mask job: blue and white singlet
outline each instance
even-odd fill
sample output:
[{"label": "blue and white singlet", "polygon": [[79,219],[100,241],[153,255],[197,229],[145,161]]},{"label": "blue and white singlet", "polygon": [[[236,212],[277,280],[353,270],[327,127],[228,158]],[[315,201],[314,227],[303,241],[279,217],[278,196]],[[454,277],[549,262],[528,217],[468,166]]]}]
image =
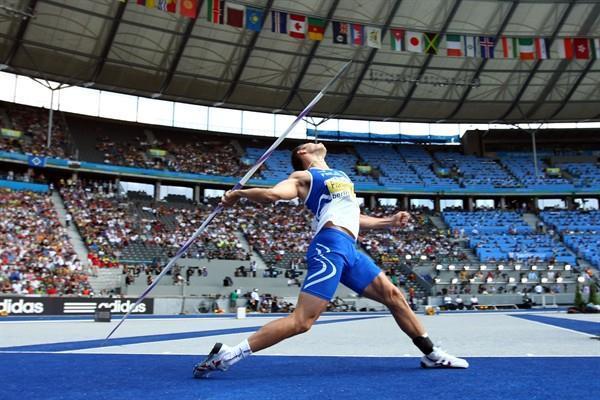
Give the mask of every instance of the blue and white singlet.
[{"label": "blue and white singlet", "polygon": [[312,227],[316,235],[327,222],[331,222],[335,225],[345,228],[353,234],[354,238],[358,238],[360,213],[360,208],[354,192],[354,186],[352,182],[344,172],[333,169],[327,169],[311,168],[307,171],[311,174],[311,183],[309,191],[304,203],[314,215]]}]

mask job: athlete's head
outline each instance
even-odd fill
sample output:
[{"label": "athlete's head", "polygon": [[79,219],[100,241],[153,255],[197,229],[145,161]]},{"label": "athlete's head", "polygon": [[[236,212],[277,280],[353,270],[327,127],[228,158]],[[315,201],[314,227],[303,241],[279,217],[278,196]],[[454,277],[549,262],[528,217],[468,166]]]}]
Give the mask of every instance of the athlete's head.
[{"label": "athlete's head", "polygon": [[315,161],[324,160],[327,150],[322,143],[314,143],[310,142],[298,146],[292,150],[291,161],[293,167],[295,171],[299,171],[308,169]]}]

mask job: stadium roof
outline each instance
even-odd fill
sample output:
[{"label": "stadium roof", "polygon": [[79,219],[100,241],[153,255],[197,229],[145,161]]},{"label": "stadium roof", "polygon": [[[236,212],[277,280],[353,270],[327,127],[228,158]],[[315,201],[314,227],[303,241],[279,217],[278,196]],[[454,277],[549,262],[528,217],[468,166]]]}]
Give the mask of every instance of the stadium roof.
[{"label": "stadium roof", "polygon": [[[13,8],[33,13],[34,18],[14,18],[0,2],[0,67],[17,73],[101,89],[169,100],[259,111],[297,113],[348,58],[355,61],[348,73],[316,108],[312,115],[391,121],[452,122],[582,121],[600,120],[600,62],[592,58],[584,60],[551,59],[527,61],[516,59],[486,59],[479,57],[457,57],[392,51],[389,28],[490,37],[543,37],[556,44],[563,37],[600,38],[600,0],[529,0],[248,0],[231,2],[260,8],[268,16],[260,32],[207,22],[206,13],[209,1],[200,0],[199,18],[193,19],[138,5],[135,0],[13,0]],[[327,21],[324,41],[299,40],[284,34],[270,32],[272,10],[323,18]],[[332,44],[332,20],[369,25],[382,29],[382,48]]]}]

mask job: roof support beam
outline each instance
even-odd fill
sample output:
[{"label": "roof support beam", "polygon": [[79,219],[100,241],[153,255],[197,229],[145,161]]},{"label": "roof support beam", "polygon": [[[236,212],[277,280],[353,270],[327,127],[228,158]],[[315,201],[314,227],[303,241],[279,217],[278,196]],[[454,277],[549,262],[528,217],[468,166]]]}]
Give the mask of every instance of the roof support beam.
[{"label": "roof support beam", "polygon": [[[528,112],[526,116],[529,118],[534,114],[545,101],[566,69],[569,63],[569,60],[562,60],[543,90],[536,102]],[[579,31],[578,35],[587,35],[590,31],[593,25],[600,14],[600,4],[595,4],[593,9],[587,16]],[[575,88],[577,87],[585,75],[589,70],[588,66],[592,63],[590,61],[584,70],[581,76],[580,74],[581,79],[578,78],[575,84]],[[569,94],[567,97],[567,101],[574,92],[574,90],[569,90]],[[553,118],[564,106],[563,104],[557,112],[552,115]]]},{"label": "roof support beam", "polygon": [[[459,7],[461,4],[462,0],[455,0],[453,5],[439,33],[441,39],[446,32]],[[414,81],[404,98],[403,102],[394,114],[393,118],[397,118],[404,110],[410,101],[413,95],[416,90],[418,83]],[[424,75],[431,61],[434,56],[433,54],[428,54],[424,62],[421,66],[418,75],[419,78]]]},{"label": "roof support beam", "polygon": [[554,111],[549,119],[554,119],[562,110],[568,103],[573,95],[576,91],[583,80],[594,64],[595,60],[590,60],[584,69],[580,74],[575,82],[567,94],[560,103],[559,107]]},{"label": "roof support beam", "polygon": [[[300,71],[297,76],[288,96],[280,108],[282,109],[286,109],[297,93],[301,83],[320,45],[321,41],[314,41],[310,50]],[[334,0],[325,18],[325,30],[327,29],[330,22],[338,6],[340,0]]]},{"label": "roof support beam", "polygon": [[[544,60],[537,60],[519,91],[509,107],[501,116],[498,120],[505,120],[512,112],[519,103],[521,99],[535,75],[537,71],[540,67],[543,61]],[[575,4],[575,0],[571,0],[568,5],[565,11],[561,17],[553,33],[548,42],[548,47],[551,47],[553,43],[565,22],[572,10]]]},{"label": "roof support beam", "polygon": [[[338,112],[338,114],[342,114],[349,107],[353,100],[365,76],[371,65],[378,50],[377,48],[372,48],[363,66],[346,99],[346,100]],[[390,27],[394,17],[396,14],[403,0],[396,0],[392,6],[391,10],[386,20],[382,29],[381,36],[382,41]],[[459,3],[462,0],[458,0]]]},{"label": "roof support beam", "polygon": [[180,40],[179,45],[177,49],[169,66],[168,71],[162,83],[160,88],[159,93],[162,94],[166,91],[171,82],[175,72],[181,59],[183,53],[189,40],[199,14],[205,0],[200,0],[197,6],[196,11],[196,18],[193,18],[188,21],[183,34]]},{"label": "roof support beam", "polygon": [[[514,0],[511,5],[494,37],[494,42],[497,43],[502,33],[510,21],[519,4],[519,0]],[[464,104],[470,93],[472,89],[472,86],[467,86],[464,91],[456,107],[446,118],[448,120],[452,119],[460,110]],[[488,59],[484,58],[480,63],[472,78],[470,79],[474,80],[478,79],[487,63]]]},{"label": "roof support beam", "polygon": [[114,17],[108,34],[100,55],[99,61],[97,62],[91,77],[90,80],[91,82],[95,82],[101,73],[113,43],[127,5],[127,2],[117,2],[118,5],[116,13]]},{"label": "roof support beam", "polygon": [[261,30],[254,32],[253,33],[245,52],[238,66],[230,85],[221,102],[222,103],[226,103],[233,93],[238,85],[243,72],[261,32],[265,22],[268,15],[271,10],[274,0],[268,0],[264,8],[264,15],[261,26]]},{"label": "roof support beam", "polygon": [[[26,18],[21,21],[12,46],[10,49],[3,64],[10,65],[16,54],[22,42],[31,18]],[[37,4],[38,0],[30,0],[28,4],[27,9],[29,12],[33,13]]]}]

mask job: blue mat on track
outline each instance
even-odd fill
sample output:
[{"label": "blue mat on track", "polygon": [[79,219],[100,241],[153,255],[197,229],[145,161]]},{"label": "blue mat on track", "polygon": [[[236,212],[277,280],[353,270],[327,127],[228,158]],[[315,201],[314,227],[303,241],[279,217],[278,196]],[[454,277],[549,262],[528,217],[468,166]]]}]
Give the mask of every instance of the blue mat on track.
[{"label": "blue mat on track", "polygon": [[529,314],[525,315],[511,315],[514,317],[542,323],[549,325],[568,329],[592,335],[600,336],[600,322],[587,321],[553,317],[538,315]]},{"label": "blue mat on track", "polygon": [[408,399],[515,400],[580,399],[592,397],[600,390],[600,384],[597,375],[599,357],[541,358],[470,358],[471,368],[467,370],[425,370],[418,367],[419,363],[417,358],[267,356],[256,356],[241,362],[225,373],[215,373],[210,379],[198,380],[191,378],[192,366],[199,358],[194,356],[12,353],[0,354],[0,376],[6,377],[0,387],[0,399],[5,400],[39,399],[50,400],[84,399],[89,400],[148,400],[273,399],[364,399],[391,400]]}]

